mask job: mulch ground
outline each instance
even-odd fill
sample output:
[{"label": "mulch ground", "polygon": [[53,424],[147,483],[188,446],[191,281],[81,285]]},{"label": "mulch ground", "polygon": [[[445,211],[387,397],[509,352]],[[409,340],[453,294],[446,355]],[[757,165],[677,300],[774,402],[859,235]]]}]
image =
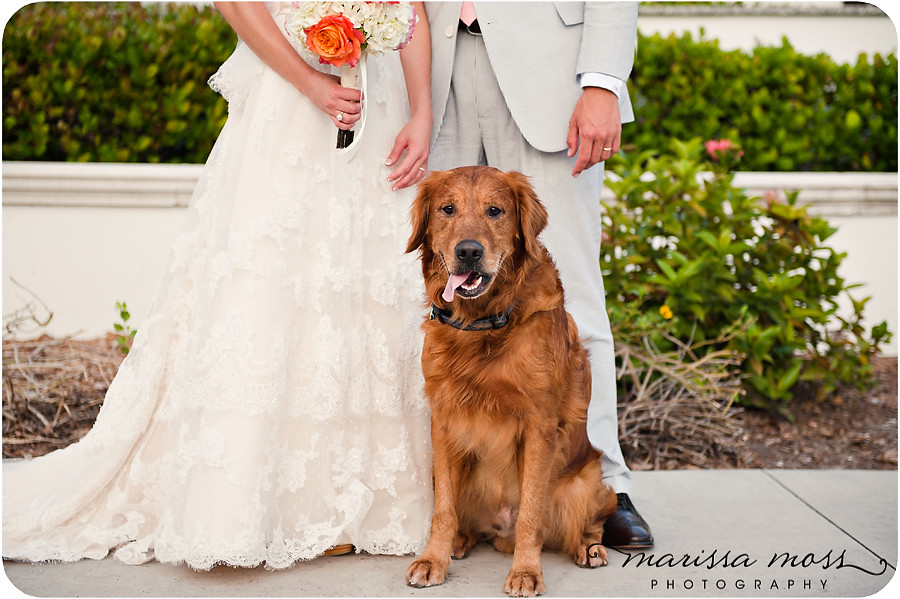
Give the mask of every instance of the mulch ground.
[{"label": "mulch ground", "polygon": [[[680,462],[676,460],[657,461],[651,466],[656,469],[719,468],[819,469],[894,469],[898,468],[897,357],[878,357],[873,361],[877,382],[873,388],[864,392],[848,389],[823,402],[817,402],[800,394],[787,405],[791,417],[751,410],[738,410],[731,417],[741,431],[740,444],[736,451],[705,457],[702,464]],[[4,339],[3,345],[3,458],[38,456],[76,441],[90,429],[102,403],[104,395],[123,357],[117,347],[114,334],[104,338],[88,340],[42,338],[26,341]],[[652,467],[636,463],[631,466],[637,470]]]},{"label": "mulch ground", "polygon": [[756,411],[744,411],[735,416],[744,432],[743,461],[746,467],[780,469],[896,469],[898,465],[898,362],[896,357],[878,357],[873,362],[877,382],[873,388],[866,391],[852,389],[842,390],[831,399],[820,402],[799,396],[788,405],[793,420],[782,416]]}]

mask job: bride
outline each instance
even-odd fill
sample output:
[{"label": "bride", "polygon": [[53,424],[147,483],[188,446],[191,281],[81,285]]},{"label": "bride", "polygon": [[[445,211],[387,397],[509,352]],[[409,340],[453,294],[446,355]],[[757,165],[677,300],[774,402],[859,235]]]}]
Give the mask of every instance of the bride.
[{"label": "bride", "polygon": [[291,3],[217,3],[242,42],[209,82],[228,101],[229,117],[203,171],[189,207],[186,226],[173,248],[169,271],[129,354],[111,385],[94,427],[80,442],[40,458],[3,466],[3,558],[32,561],[98,559],[110,554],[130,565],[155,560],[205,570],[219,564],[284,568],[346,543],[368,553],[418,553],[427,538],[432,503],[428,412],[419,364],[424,297],[415,257],[404,254],[412,189],[425,172],[431,123],[429,91],[429,36],[422,6],[412,42],[402,51],[368,57],[365,131],[351,148],[335,150],[336,128],[351,128],[363,115],[359,91],[342,88],[327,67],[303,60],[286,38],[284,22]]}]

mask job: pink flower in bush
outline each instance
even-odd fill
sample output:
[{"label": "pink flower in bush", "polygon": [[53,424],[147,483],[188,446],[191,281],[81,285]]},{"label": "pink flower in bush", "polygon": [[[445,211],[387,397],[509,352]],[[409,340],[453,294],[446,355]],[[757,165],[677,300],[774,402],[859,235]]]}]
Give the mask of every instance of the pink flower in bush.
[{"label": "pink flower in bush", "polygon": [[722,140],[709,140],[705,143],[705,147],[708,153],[711,157],[716,158],[718,151],[727,151],[731,146],[731,140],[727,139]]},{"label": "pink flower in bush", "polygon": [[727,161],[736,163],[745,152],[735,143],[728,139],[711,139],[703,144],[706,148],[706,153],[714,160],[722,162]]}]

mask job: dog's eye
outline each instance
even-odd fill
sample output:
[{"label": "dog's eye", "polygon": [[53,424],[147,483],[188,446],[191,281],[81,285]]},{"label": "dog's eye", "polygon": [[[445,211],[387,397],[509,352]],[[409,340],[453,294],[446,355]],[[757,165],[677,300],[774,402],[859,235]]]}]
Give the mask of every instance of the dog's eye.
[{"label": "dog's eye", "polygon": [[444,213],[444,214],[448,216],[452,216],[455,212],[455,208],[452,204],[450,205],[446,205],[439,209]]},{"label": "dog's eye", "polygon": [[501,208],[494,206],[490,206],[487,211],[488,216],[492,218],[496,218],[502,215],[505,212]]}]

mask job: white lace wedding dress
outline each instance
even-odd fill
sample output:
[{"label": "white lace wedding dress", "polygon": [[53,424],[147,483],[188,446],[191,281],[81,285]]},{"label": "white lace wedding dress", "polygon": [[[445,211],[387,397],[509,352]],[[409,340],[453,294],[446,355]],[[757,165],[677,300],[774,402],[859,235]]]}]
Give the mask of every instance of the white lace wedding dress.
[{"label": "white lace wedding dress", "polygon": [[419,362],[425,296],[415,256],[403,254],[409,231],[408,212],[413,190],[392,193],[383,162],[409,113],[398,53],[368,59],[367,124],[359,143],[348,151],[335,151],[336,130],[330,120],[242,45],[209,82],[229,101],[229,118],[211,154],[189,207],[186,227],[174,246],[170,268],[151,311],[111,386],[95,426],[80,442],[47,456],[3,467],[3,557],[31,561],[69,561],[113,555],[129,565],[154,560],[206,570],[218,564],[280,568],[317,556],[334,544],[353,543],[360,552],[403,554],[421,551],[427,538],[432,504],[429,417]]}]

